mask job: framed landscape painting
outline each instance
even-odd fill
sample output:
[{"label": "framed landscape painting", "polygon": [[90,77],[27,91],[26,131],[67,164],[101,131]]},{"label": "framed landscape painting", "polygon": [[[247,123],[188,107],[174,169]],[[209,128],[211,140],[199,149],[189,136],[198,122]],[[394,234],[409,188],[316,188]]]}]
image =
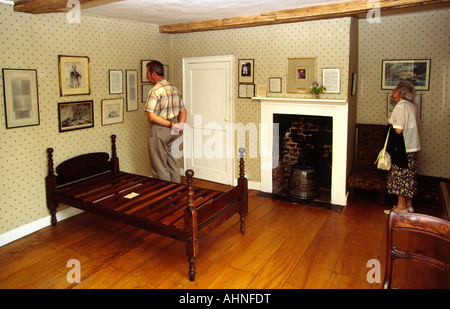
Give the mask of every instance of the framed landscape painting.
[{"label": "framed landscape painting", "polygon": [[384,90],[391,90],[395,88],[400,80],[404,80],[410,82],[414,85],[416,90],[423,91],[429,91],[430,75],[430,71],[431,59],[423,59],[421,60],[382,60],[382,83],[381,88]]}]

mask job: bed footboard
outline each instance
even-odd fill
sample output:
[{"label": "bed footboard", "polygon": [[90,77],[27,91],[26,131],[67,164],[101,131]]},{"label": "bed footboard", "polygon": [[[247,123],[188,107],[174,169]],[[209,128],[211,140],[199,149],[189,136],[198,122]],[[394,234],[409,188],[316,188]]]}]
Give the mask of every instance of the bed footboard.
[{"label": "bed footboard", "polygon": [[197,209],[194,205],[192,184],[192,180],[194,173],[192,170],[187,170],[186,173],[188,188],[188,205],[185,211],[186,252],[188,256],[189,266],[189,275],[190,281],[194,281],[196,273],[195,268],[195,261],[198,254],[198,250],[199,234],[205,234],[211,231],[218,226],[237,213],[240,215],[240,231],[243,236],[245,232],[245,220],[248,213],[248,185],[244,170],[244,148],[239,148],[240,158],[238,185],[231,190],[225,193],[208,205]]}]

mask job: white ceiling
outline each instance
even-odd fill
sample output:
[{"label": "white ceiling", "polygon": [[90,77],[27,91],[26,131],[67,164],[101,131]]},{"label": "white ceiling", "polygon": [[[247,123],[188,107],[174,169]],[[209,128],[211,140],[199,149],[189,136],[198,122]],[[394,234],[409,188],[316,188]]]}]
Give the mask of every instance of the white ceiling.
[{"label": "white ceiling", "polygon": [[165,25],[207,20],[245,16],[282,10],[289,9],[313,6],[322,4],[347,1],[345,0],[125,0],[113,2],[110,0],[99,1],[103,5],[93,4],[96,6],[91,7],[83,5],[81,15],[86,14],[142,22],[160,26]]}]

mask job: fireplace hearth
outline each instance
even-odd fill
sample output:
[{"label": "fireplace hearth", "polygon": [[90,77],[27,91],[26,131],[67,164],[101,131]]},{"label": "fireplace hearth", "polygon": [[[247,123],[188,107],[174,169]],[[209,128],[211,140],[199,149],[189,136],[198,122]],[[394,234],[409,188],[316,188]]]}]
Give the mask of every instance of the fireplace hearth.
[{"label": "fireplace hearth", "polygon": [[[308,147],[314,151],[311,157],[316,158],[318,148],[323,148],[323,157],[326,153],[329,161],[325,160],[328,171],[324,172],[323,167],[318,166],[320,178],[324,175],[323,179],[319,179],[321,195],[324,190],[330,204],[334,205],[345,206],[347,201],[346,180],[347,175],[348,119],[348,105],[346,100],[301,99],[291,98],[253,98],[261,101],[261,124],[269,128],[273,128],[274,119],[280,115],[292,117],[299,119],[323,119],[321,121],[330,122],[331,129],[324,129],[325,133],[317,133],[315,140],[331,140],[331,146],[317,146],[312,144]],[[282,158],[279,148],[282,144],[278,133],[268,129],[267,132],[261,133],[260,141],[261,159],[261,191],[272,194],[274,193],[273,172],[281,162]],[[289,129],[291,125],[290,121],[279,122],[278,132]],[[294,129],[295,133],[292,139],[297,140],[298,144],[309,144],[303,141],[299,130]],[[299,154],[289,157],[289,164],[283,163],[292,166],[298,163]]]}]

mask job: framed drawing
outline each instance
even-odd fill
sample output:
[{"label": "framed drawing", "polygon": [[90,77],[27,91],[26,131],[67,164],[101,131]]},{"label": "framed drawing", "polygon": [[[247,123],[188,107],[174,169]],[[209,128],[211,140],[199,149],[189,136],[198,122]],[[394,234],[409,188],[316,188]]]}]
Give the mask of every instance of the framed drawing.
[{"label": "framed drawing", "polygon": [[13,128],[38,125],[40,124],[39,107],[37,81],[37,69],[2,69],[3,83],[6,129]]},{"label": "framed drawing", "polygon": [[58,56],[59,60],[59,69],[60,91],[60,96],[81,95],[86,95],[90,94],[90,87],[89,64],[89,58],[82,56],[62,56]]},{"label": "framed drawing", "polygon": [[58,103],[59,128],[59,132],[63,132],[94,127],[93,101],[91,99],[90,101],[68,102]]},{"label": "framed drawing", "polygon": [[149,83],[151,84],[143,84],[141,85],[142,93],[142,103],[147,103],[148,95],[149,91],[156,85]]},{"label": "framed drawing", "polygon": [[108,125],[112,124],[121,123],[124,121],[123,104],[124,103],[123,98],[119,98],[117,99],[108,99],[102,100],[102,125]]},{"label": "framed drawing", "polygon": [[340,92],[340,69],[338,68],[325,68],[323,69],[322,70],[322,84],[324,85],[324,89],[323,93],[330,93],[339,94]]},{"label": "framed drawing", "polygon": [[382,81],[381,89],[386,90],[396,89],[395,88],[400,80],[404,80],[413,83],[416,90],[429,91],[430,71],[431,59],[424,59],[422,60],[382,60],[382,74],[381,83]]},{"label": "framed drawing", "polygon": [[238,67],[239,77],[238,82],[241,83],[250,83],[250,84],[254,82],[254,59],[239,59],[238,62]]},{"label": "framed drawing", "polygon": [[126,70],[126,93],[127,107],[127,111],[134,111],[138,110],[138,101],[137,80],[137,70]]},{"label": "framed drawing", "polygon": [[[389,118],[391,117],[392,113],[393,110],[396,104],[395,100],[392,98],[392,94],[388,93],[387,95],[386,110],[386,117]],[[417,106],[417,115],[418,119],[421,119],[422,111],[422,94],[416,94],[414,102]]]},{"label": "framed drawing", "polygon": [[282,78],[280,77],[270,77],[269,80],[269,92],[274,93],[281,93],[282,91]]},{"label": "framed drawing", "polygon": [[123,85],[122,81],[123,77],[123,72],[120,70],[109,70],[109,93],[112,94],[122,94],[123,92]]},{"label": "framed drawing", "polygon": [[316,69],[315,58],[288,58],[287,63],[287,93],[308,93],[309,88],[316,79]]},{"label": "framed drawing", "polygon": [[239,84],[238,93],[238,97],[240,98],[244,98],[248,99],[254,97],[255,93],[255,85],[253,84]]}]

